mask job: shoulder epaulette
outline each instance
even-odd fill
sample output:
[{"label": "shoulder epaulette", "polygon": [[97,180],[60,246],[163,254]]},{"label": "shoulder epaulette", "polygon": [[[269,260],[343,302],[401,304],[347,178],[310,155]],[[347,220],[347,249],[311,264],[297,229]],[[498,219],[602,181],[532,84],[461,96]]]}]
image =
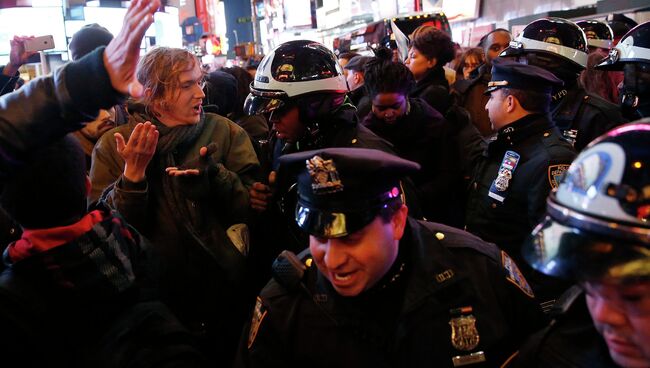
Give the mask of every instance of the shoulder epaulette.
[{"label": "shoulder epaulette", "polygon": [[423,221],[418,221],[431,232],[434,237],[443,243],[446,248],[469,248],[487,256],[496,262],[500,262],[500,253],[499,249],[495,244],[487,242],[476,236],[468,232],[451,227],[442,224]]}]

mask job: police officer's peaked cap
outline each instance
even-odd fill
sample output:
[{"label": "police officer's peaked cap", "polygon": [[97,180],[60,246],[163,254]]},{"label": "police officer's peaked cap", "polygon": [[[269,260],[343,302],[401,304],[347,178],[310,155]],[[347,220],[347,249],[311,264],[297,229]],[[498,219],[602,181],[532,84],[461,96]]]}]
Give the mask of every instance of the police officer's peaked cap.
[{"label": "police officer's peaked cap", "polygon": [[492,71],[492,78],[485,92],[487,94],[500,88],[509,88],[547,93],[551,93],[553,87],[562,86],[563,82],[552,73],[542,68],[531,65],[523,64],[504,58],[497,58],[493,60]]},{"label": "police officer's peaked cap", "polygon": [[361,229],[371,222],[386,204],[399,198],[402,194],[400,179],[415,172],[421,168],[418,164],[378,150],[357,148],[329,148],[286,155],[280,158],[279,175],[297,175],[298,189],[298,201],[295,212],[297,224],[304,231],[315,236],[327,238],[342,237]]},{"label": "police officer's peaked cap", "polygon": [[368,62],[369,61],[373,59],[373,57],[367,56],[356,56],[349,60],[349,62],[344,66],[344,70],[345,69],[356,71],[363,71],[365,66]]}]

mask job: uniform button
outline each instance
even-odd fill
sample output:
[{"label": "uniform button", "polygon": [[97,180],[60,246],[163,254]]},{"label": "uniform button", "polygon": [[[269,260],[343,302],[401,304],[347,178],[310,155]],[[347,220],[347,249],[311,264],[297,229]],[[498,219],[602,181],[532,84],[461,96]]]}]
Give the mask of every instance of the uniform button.
[{"label": "uniform button", "polygon": [[9,231],[10,236],[11,235],[15,234],[15,228],[11,228]]},{"label": "uniform button", "polygon": [[439,232],[438,231],[435,235],[435,236],[438,240],[442,240],[446,237],[445,236],[443,233]]},{"label": "uniform button", "polygon": [[588,100],[589,98],[590,97],[586,95],[585,97],[584,95],[584,100]]},{"label": "uniform button", "polygon": [[493,209],[497,207],[498,206],[494,203],[492,203],[491,206]]},{"label": "uniform button", "polygon": [[473,189],[476,190],[478,186],[476,181],[475,183],[474,181],[473,185]]},{"label": "uniform button", "polygon": [[358,143],[357,142],[357,139],[355,138],[356,139],[352,139],[351,143],[354,144]]},{"label": "uniform button", "polygon": [[551,136],[550,135],[550,133],[548,132],[546,132],[542,135],[545,137]]},{"label": "uniform button", "polygon": [[305,264],[307,267],[311,267],[312,266],[312,262],[313,262],[312,258],[308,258],[305,262]]}]

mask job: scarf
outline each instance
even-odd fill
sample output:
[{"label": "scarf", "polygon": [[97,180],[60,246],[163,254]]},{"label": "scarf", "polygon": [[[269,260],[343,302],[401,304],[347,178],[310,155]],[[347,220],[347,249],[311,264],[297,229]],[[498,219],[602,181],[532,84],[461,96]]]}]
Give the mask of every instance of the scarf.
[{"label": "scarf", "polygon": [[15,271],[57,286],[91,298],[109,299],[133,287],[135,283],[138,264],[143,258],[145,247],[141,240],[116,213],[103,210],[97,210],[89,213],[77,223],[68,226],[46,229],[26,230],[21,239],[13,243],[4,252],[4,263]]}]

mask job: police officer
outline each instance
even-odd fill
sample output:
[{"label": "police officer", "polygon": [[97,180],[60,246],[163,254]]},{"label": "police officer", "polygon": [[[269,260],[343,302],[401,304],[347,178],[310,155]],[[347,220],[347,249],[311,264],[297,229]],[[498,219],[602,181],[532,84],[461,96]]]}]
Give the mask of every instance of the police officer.
[{"label": "police officer", "polygon": [[[295,191],[291,189],[296,180],[290,177],[276,178],[276,171],[279,157],[288,153],[326,147],[365,147],[391,151],[390,144],[377,136],[358,122],[355,109],[347,97],[348,89],[342,69],[333,53],[318,42],[302,40],[283,43],[263,58],[257,71],[243,110],[250,115],[264,114],[272,125],[269,139],[261,148],[262,180],[253,184],[250,192],[251,206],[259,215],[253,227],[251,253],[252,263],[259,263],[257,270],[271,270],[268,266],[282,249],[300,251],[307,246],[307,237],[298,230],[292,220],[295,203]],[[270,275],[262,272],[260,281],[265,283]]]},{"label": "police officer", "polygon": [[598,69],[607,70],[620,70],[624,71],[623,91],[621,91],[621,108],[626,117],[632,120],[650,116],[650,22],[646,22],[634,28],[624,36],[603,62],[597,66]]},{"label": "police officer", "polygon": [[333,148],[292,154],[282,157],[280,170],[298,171],[298,200],[295,212],[296,223],[310,236],[310,248],[298,256],[283,252],[274,265],[274,278],[259,295],[251,320],[242,337],[238,365],[252,367],[284,367],[288,366],[339,367],[437,366],[497,367],[517,350],[521,338],[546,321],[534,300],[532,291],[514,262],[506,253],[470,234],[444,225],[414,220],[401,200],[400,178],[418,170],[417,164],[377,150],[350,148]]},{"label": "police officer", "polygon": [[650,198],[646,190],[650,185],[650,151],[646,148],[650,137],[650,120],[646,119],[616,128],[588,146],[572,164],[557,191],[549,197],[546,216],[535,230],[524,248],[524,257],[534,268],[548,275],[570,279],[580,285],[568,292],[557,307],[558,313],[554,323],[534,336],[521,351],[517,367],[571,367],[650,367]]},{"label": "police officer", "polygon": [[[470,155],[472,174],[466,217],[466,229],[487,241],[492,242],[512,254],[516,261],[520,258],[520,246],[543,214],[546,196],[552,188],[556,188],[560,178],[576,155],[571,145],[563,139],[547,115],[553,87],[562,85],[562,81],[546,70],[530,65],[521,64],[502,58],[493,60],[492,80],[488,85],[489,100],[485,107],[496,134],[488,144],[479,139],[464,139],[469,150],[475,150]],[[553,299],[553,295],[536,290],[541,300]],[[542,286],[532,279],[534,289]]]},{"label": "police officer", "polygon": [[573,142],[577,151],[582,150],[589,142],[615,126],[619,125],[625,121],[617,106],[585,91],[578,83],[579,73],[586,68],[588,48],[585,34],[575,23],[561,18],[544,18],[532,22],[526,26],[522,32],[500,56],[510,57],[522,63],[538,66],[552,73],[564,82],[563,86],[558,86],[553,90],[551,115],[553,120],[565,138]]}]

